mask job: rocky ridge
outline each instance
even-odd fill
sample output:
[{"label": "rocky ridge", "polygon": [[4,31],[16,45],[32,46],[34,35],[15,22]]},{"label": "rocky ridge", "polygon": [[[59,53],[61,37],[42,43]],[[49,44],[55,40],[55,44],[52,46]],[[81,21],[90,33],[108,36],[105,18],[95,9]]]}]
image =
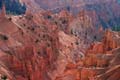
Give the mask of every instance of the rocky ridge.
[{"label": "rocky ridge", "polygon": [[119,32],[115,32],[111,30],[105,30],[99,24],[99,28],[94,27],[94,21],[92,21],[92,17],[89,16],[89,11],[81,11],[77,17],[75,17],[67,11],[65,10],[62,11],[58,14],[54,14],[49,11],[39,12],[34,13],[34,14],[28,10],[27,9],[26,14],[18,16],[9,16],[5,14],[5,10],[3,7],[2,13],[0,17],[0,73],[1,79],[16,80],[114,80],[112,79],[117,80],[120,78],[119,73],[119,52],[120,44],[119,40],[120,38],[120,34]]}]

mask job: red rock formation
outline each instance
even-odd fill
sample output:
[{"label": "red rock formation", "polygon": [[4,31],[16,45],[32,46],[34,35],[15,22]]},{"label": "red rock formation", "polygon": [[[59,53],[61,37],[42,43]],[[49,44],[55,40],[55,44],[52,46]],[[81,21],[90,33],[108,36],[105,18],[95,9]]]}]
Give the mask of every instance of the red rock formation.
[{"label": "red rock formation", "polygon": [[[89,15],[96,15],[96,13],[94,12],[81,11],[78,17],[76,18],[75,18],[70,14],[66,11],[62,11],[60,14],[56,15],[52,14],[51,12],[35,13],[34,14],[28,11],[25,15],[19,16],[12,16],[10,20],[6,17],[0,21],[0,74],[3,75],[7,76],[9,79],[14,80],[98,80],[96,79],[106,80],[106,77],[111,80],[115,79],[119,79],[119,74],[118,76],[119,71],[117,73],[116,70],[119,70],[119,56],[120,57],[117,50],[120,46],[120,35],[118,32],[114,32],[110,30],[106,30],[104,34],[104,31],[101,27],[97,30],[93,25],[95,25],[92,20],[93,18],[89,17]],[[103,33],[105,37],[101,40]],[[85,51],[89,46],[91,44],[90,48],[86,51]],[[73,30],[72,34],[71,30]],[[83,53],[86,52],[86,54]],[[113,72],[113,77],[112,75]]]},{"label": "red rock formation", "polygon": [[2,9],[0,14],[0,18],[2,18],[6,16],[6,8],[4,2],[2,5]]},{"label": "red rock formation", "polygon": [[94,54],[99,53],[103,53],[104,54],[112,50],[113,49],[117,48],[118,46],[119,48],[119,45],[116,40],[117,40],[116,37],[117,39],[116,35],[118,35],[113,32],[109,30],[106,30],[104,37],[102,41],[103,42],[95,42],[95,43],[91,45],[90,50],[89,48],[88,53],[96,53]]},{"label": "red rock formation", "polygon": [[[15,75],[12,80],[15,78],[17,78],[17,80],[23,79],[28,80],[50,80],[50,79],[47,74],[48,69],[51,68],[52,62],[56,60],[52,57],[54,57],[53,52],[51,48],[47,48],[40,46],[42,47],[41,52],[42,53],[39,52],[39,53],[35,51],[35,48],[31,45],[27,45],[27,46],[16,49],[15,53],[14,54],[5,56],[2,61],[5,63],[9,70],[10,71],[14,72],[13,73],[13,75]],[[39,54],[43,54],[41,55]]]}]

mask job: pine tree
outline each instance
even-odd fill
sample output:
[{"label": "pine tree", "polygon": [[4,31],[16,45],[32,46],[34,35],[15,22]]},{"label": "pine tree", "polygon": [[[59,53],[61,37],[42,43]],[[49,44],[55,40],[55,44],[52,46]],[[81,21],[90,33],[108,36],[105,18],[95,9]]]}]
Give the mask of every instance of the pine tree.
[{"label": "pine tree", "polygon": [[[19,14],[24,14],[26,10],[26,5],[24,3],[23,5],[18,1],[20,0],[12,0],[14,1],[8,0],[4,0],[4,3],[6,7],[7,13],[8,14],[16,14],[21,15]],[[1,0],[0,1],[0,10],[2,7],[3,1]]]}]

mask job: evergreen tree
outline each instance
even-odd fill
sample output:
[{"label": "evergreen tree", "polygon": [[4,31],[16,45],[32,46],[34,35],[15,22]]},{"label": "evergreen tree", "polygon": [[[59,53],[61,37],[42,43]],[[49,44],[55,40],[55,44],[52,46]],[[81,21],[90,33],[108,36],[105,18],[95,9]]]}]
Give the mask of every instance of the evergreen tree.
[{"label": "evergreen tree", "polygon": [[[8,14],[16,14],[21,15],[19,14],[24,14],[26,10],[26,5],[25,4],[21,4],[18,0],[4,0],[4,4],[6,5],[6,10]],[[2,1],[3,0],[0,0],[0,10],[2,7],[2,3],[3,5]]]}]

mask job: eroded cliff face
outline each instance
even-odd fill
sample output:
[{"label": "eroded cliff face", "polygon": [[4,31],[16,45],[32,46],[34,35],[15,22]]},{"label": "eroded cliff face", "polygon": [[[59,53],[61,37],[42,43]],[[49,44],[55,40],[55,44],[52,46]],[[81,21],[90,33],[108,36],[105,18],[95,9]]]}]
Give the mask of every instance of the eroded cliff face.
[{"label": "eroded cliff face", "polygon": [[[62,11],[62,10],[66,10],[70,13],[75,14],[73,15],[79,14],[80,11],[85,10],[89,12],[92,12],[88,15],[90,16],[94,18],[95,19],[91,19],[94,20],[95,25],[93,26],[99,27],[97,26],[101,25],[105,28],[111,27],[111,28],[115,26],[119,26],[120,19],[119,15],[120,17],[120,11],[119,13],[120,8],[120,4],[119,0],[106,0],[102,1],[98,0],[52,0],[54,1],[46,0],[24,0],[22,1],[26,1],[30,3],[26,5],[31,6],[30,2],[31,3],[33,3],[32,6],[35,7],[33,6],[37,7],[37,10],[35,11],[40,10],[41,10],[41,8],[45,10],[52,11],[54,13],[58,13]],[[95,15],[91,15],[91,14],[93,11]],[[96,20],[95,18],[96,15]],[[32,10],[32,7],[31,8]]]},{"label": "eroded cliff face", "polygon": [[[1,65],[1,75],[10,79],[11,80],[53,80],[60,74],[62,74],[65,68],[68,61],[75,61],[75,58],[72,58],[74,54],[71,52],[76,49],[76,43],[75,45],[76,39],[74,36],[67,35],[64,30],[63,32],[54,22],[53,22],[49,19],[52,19],[52,14],[43,13],[39,14],[38,13],[33,15],[31,12],[26,12],[26,15],[20,16],[12,16],[8,17],[5,15],[6,16],[1,16],[0,23],[1,27],[0,32],[0,44],[1,44],[0,48],[1,52],[0,57],[1,57],[0,61],[2,62]],[[66,56],[69,54],[69,57]]]},{"label": "eroded cliff face", "polygon": [[111,30],[107,30],[106,29],[105,34],[103,38],[102,42],[95,42],[92,44],[91,45],[90,49],[87,51],[90,53],[96,53],[94,54],[99,53],[104,53],[102,54],[110,53],[110,51],[118,47],[119,47],[119,41],[117,41],[119,38],[119,34],[115,32],[112,32]]},{"label": "eroded cliff face", "polygon": [[[34,13],[29,10],[27,10],[25,15],[15,16],[7,16],[4,12],[4,16],[0,16],[0,67],[0,71],[1,79],[6,78],[10,80],[104,80],[108,79],[109,80],[114,80],[112,79],[118,80],[119,78],[118,72],[115,71],[120,69],[119,68],[119,61],[120,33],[109,30],[104,30],[102,26],[100,24],[98,28],[94,27],[95,24],[93,18],[88,15],[95,15],[95,13],[93,12],[85,11],[81,11],[77,17],[75,17],[67,11],[63,10],[58,14],[53,14],[52,12],[48,11],[38,12]],[[97,19],[97,17],[94,18]]]},{"label": "eroded cliff face", "polygon": [[[119,47],[119,43],[115,43],[120,41],[115,41],[119,39],[119,33],[113,32],[109,30],[107,30],[104,35],[105,35],[105,39],[104,37],[103,39],[100,43],[100,47],[98,43],[94,43],[94,47],[93,51],[88,51],[86,55],[85,53],[85,56],[81,58],[75,63],[68,63],[64,72],[65,73],[58,77],[57,78],[56,80],[108,80],[106,79],[111,80],[115,79],[115,80],[119,79],[120,75],[119,77],[119,49],[120,51]],[[102,44],[102,46],[105,46],[101,48],[101,44]],[[107,34],[111,34],[111,36],[109,35]],[[104,44],[104,40],[106,41]],[[111,49],[108,48],[110,47]],[[114,35],[114,39],[113,37]]]}]

